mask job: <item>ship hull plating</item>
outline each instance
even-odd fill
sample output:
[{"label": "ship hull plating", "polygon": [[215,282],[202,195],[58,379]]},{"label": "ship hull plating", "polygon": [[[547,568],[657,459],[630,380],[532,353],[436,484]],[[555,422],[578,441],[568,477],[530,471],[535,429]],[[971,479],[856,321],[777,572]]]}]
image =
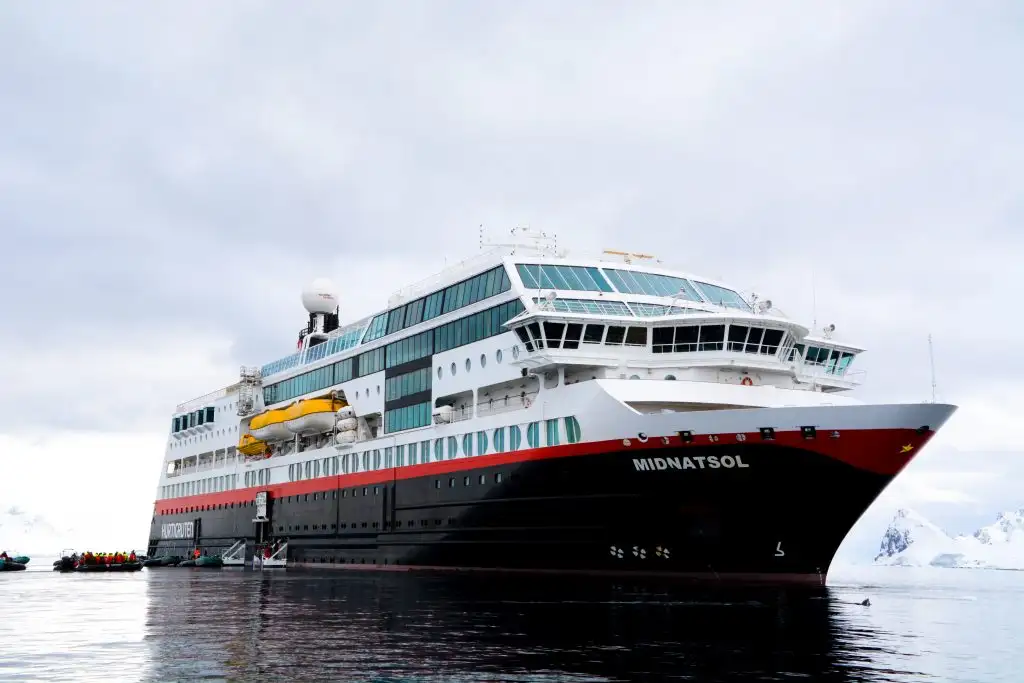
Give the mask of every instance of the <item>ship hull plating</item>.
[{"label": "ship hull plating", "polygon": [[[824,581],[836,550],[859,517],[907,461],[891,436],[859,440],[859,448],[880,448],[887,452],[861,454],[873,467],[860,467],[846,459],[822,454],[813,442],[748,441],[729,445],[668,443],[573,445],[569,455],[516,461],[486,457],[458,459],[413,466],[420,473],[398,477],[394,469],[301,482],[302,488],[271,487],[265,523],[254,522],[256,489],[245,490],[246,500],[164,511],[153,518],[149,555],[186,554],[197,545],[210,553],[220,552],[239,540],[287,539],[289,565],[362,569],[409,569],[554,572],[672,576],[715,580]],[[891,457],[893,466],[879,468],[877,463]]]}]

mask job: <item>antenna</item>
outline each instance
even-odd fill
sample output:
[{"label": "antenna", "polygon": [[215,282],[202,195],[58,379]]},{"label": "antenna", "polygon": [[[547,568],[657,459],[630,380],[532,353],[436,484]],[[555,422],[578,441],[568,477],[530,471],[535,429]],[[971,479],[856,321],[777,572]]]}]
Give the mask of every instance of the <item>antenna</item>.
[{"label": "antenna", "polygon": [[931,402],[936,403],[936,384],[932,336],[930,332],[928,336],[929,357],[930,361],[931,383],[932,393]]},{"label": "antenna", "polygon": [[812,329],[817,328],[816,305],[816,299],[815,276],[814,269],[812,266],[811,273],[811,280],[812,302],[812,319],[813,317]]}]

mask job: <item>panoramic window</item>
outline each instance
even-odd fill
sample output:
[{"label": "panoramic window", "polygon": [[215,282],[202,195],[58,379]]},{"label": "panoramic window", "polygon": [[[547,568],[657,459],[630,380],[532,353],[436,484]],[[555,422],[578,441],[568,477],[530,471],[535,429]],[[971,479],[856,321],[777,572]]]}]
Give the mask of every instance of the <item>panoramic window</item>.
[{"label": "panoramic window", "polygon": [[703,293],[708,301],[714,304],[722,306],[747,311],[751,311],[750,307],[737,292],[715,285],[696,281],[695,283]]},{"label": "panoramic window", "polygon": [[643,272],[605,268],[604,272],[620,293],[673,297],[698,302],[703,302],[695,287],[687,280],[682,278]]},{"label": "panoramic window", "polygon": [[612,288],[597,268],[559,265],[517,264],[517,269],[524,286],[529,289],[552,289],[561,290],[613,292]]}]

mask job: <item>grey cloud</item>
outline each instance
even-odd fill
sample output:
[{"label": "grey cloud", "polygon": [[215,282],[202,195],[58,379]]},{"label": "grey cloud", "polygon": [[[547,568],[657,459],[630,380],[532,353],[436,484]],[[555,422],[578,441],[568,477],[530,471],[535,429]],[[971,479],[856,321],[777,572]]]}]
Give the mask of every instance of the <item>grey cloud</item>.
[{"label": "grey cloud", "polygon": [[[26,332],[51,321],[53,301],[67,302],[61,321],[81,334],[145,328],[232,338],[232,363],[258,364],[289,352],[302,315],[296,304],[300,283],[328,271],[358,300],[353,310],[382,308],[389,292],[474,252],[480,222],[497,234],[520,222],[555,231],[566,246],[647,250],[678,266],[766,292],[785,310],[810,318],[809,273],[814,269],[820,314],[869,347],[867,398],[908,396],[908,365],[923,366],[927,331],[936,332],[943,383],[954,396],[997,372],[971,363],[981,335],[1009,343],[1022,332],[1011,323],[989,333],[957,317],[967,311],[981,319],[1009,310],[1022,284],[1013,264],[1024,251],[1018,184],[1022,169],[1024,97],[1010,86],[1024,49],[1007,10],[946,4],[827,6],[652,3],[640,10],[611,3],[487,5],[449,2],[398,9],[332,2],[279,13],[271,3],[182,4],[143,11],[95,2],[84,10],[33,3],[0,9],[0,37],[7,49],[0,65],[0,218],[9,253],[0,284],[7,293],[0,337],[29,352]],[[1012,357],[998,372],[1024,376]]]}]

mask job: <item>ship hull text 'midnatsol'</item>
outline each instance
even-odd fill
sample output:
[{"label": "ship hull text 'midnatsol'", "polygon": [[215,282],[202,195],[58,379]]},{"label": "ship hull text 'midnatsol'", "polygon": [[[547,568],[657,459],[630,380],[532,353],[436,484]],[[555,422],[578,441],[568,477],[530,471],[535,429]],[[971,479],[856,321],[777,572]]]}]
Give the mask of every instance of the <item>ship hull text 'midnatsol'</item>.
[{"label": "ship hull text 'midnatsol'", "polygon": [[936,403],[869,404],[847,396],[863,379],[851,366],[864,349],[837,336],[835,324],[816,332],[787,316],[768,300],[699,276],[633,261],[648,256],[610,252],[624,259],[569,258],[548,235],[515,231],[508,242],[392,294],[386,309],[360,320],[344,322],[334,284],[315,280],[301,295],[308,318],[293,352],[259,367],[242,367],[236,383],[178,405],[172,415],[152,517],[148,555],[222,555],[226,566],[265,557],[264,567],[330,567],[348,569],[571,572],[751,580],[823,582],[841,541],[876,497],[942,426],[956,407]]}]

